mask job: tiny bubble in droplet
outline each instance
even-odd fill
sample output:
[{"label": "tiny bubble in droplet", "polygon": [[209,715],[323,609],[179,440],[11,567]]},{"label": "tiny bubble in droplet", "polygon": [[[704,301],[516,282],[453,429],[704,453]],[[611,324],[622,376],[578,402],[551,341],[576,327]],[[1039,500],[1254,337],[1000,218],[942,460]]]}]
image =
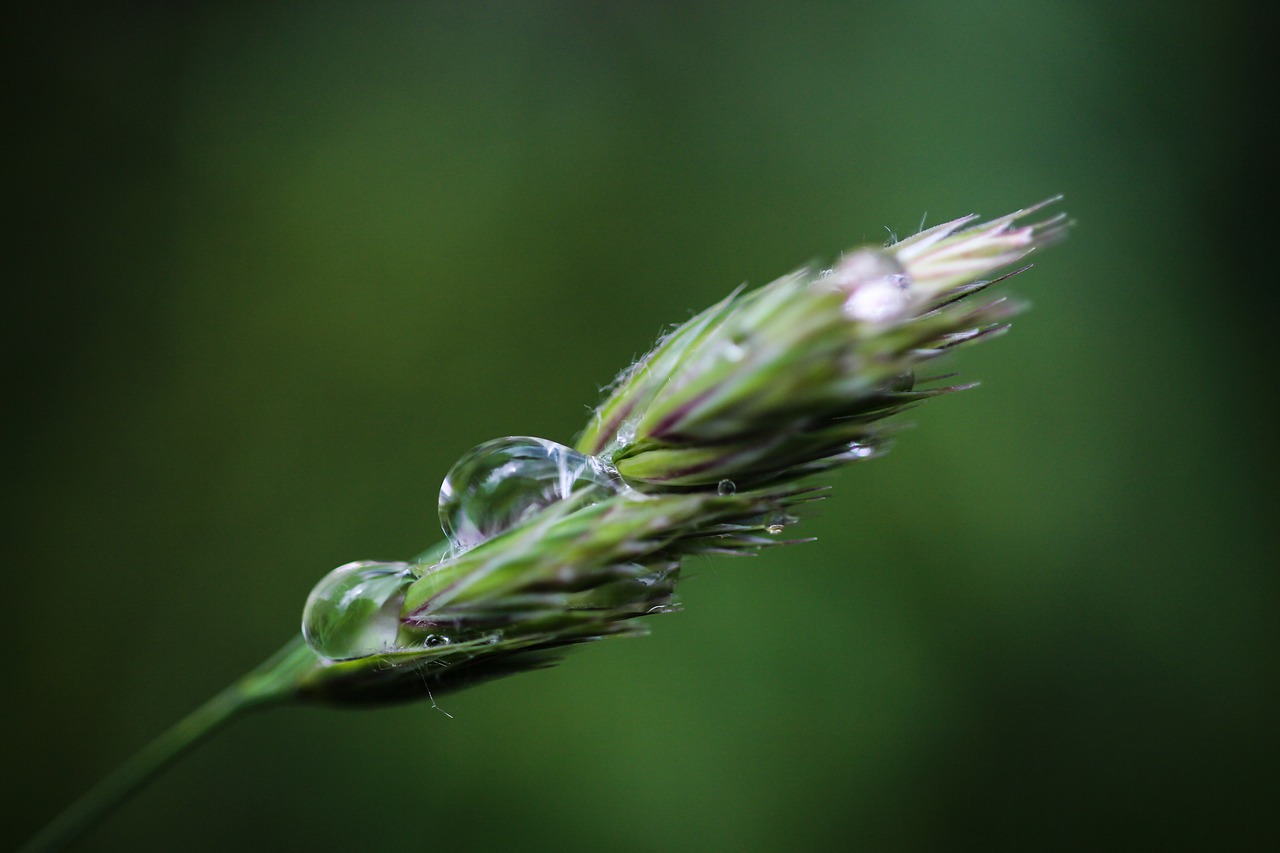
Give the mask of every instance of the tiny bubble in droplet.
[{"label": "tiny bubble in droplet", "polygon": [[719,495],[726,496],[735,494],[737,490],[736,484],[730,479],[721,479],[717,486],[717,491]]}]

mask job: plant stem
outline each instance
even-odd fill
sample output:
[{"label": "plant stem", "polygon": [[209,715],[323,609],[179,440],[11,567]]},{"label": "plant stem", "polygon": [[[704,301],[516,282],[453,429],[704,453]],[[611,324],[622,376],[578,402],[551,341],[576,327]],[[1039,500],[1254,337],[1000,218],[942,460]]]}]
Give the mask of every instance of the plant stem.
[{"label": "plant stem", "polygon": [[73,803],[20,849],[18,853],[33,853],[61,850],[109,814],[172,762],[233,717],[244,711],[285,700],[293,694],[297,677],[315,664],[316,659],[298,635],[267,661],[217,694],[132,756]]}]

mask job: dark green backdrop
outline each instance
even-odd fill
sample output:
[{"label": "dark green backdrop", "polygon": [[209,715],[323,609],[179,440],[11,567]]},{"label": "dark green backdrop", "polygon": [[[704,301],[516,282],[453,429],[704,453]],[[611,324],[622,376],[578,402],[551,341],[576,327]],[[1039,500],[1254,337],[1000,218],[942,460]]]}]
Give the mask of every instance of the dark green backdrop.
[{"label": "dark green backdrop", "polygon": [[604,384],[661,331],[745,280],[760,284],[809,259],[973,211],[993,216],[1062,191],[1079,228],[1013,288],[1035,306],[1009,336],[966,353],[956,366],[983,388],[927,405],[887,458],[850,469],[804,532],[820,541],[751,560],[703,560],[688,567],[682,614],[654,619],[650,639],[595,645],[544,671],[429,704],[359,713],[289,708],[238,721],[101,826],[84,850],[636,850],[1236,849],[1276,833],[1278,653],[1273,403],[1276,217],[1262,176],[1275,151],[1261,66],[1267,31],[1243,6],[982,2],[965,3],[430,3],[71,6],[9,16],[5,292],[5,575],[2,847],[19,841],[106,770],[294,633],[308,588],[331,567],[355,558],[406,558],[438,539],[434,495],[449,464],[475,442],[514,433],[569,440]]}]

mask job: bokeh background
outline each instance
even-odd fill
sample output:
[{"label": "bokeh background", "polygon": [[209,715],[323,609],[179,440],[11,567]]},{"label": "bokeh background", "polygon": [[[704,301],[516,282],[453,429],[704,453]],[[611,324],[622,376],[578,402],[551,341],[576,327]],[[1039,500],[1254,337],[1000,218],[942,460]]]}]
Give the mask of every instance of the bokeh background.
[{"label": "bokeh background", "polygon": [[5,590],[0,847],[16,844],[108,769],[292,635],[310,585],[351,558],[406,558],[438,540],[434,493],[451,462],[476,442],[511,433],[570,440],[606,382],[660,333],[745,280],[761,284],[804,262],[973,211],[993,216],[1061,192],[1078,229],[1010,287],[1034,306],[1009,336],[966,352],[953,365],[983,387],[919,409],[891,455],[841,473],[833,497],[799,529],[819,542],[747,560],[704,560],[688,566],[683,613],[654,619],[652,637],[579,649],[559,668],[485,686],[441,701],[358,713],[290,707],[234,722],[95,831],[82,850],[637,850],[1244,849],[1276,839],[1278,674],[1274,327],[1276,217],[1265,165],[1276,152],[1263,67],[1271,29],[1244,5],[972,2],[738,3],[54,4],[9,16],[4,349]]}]

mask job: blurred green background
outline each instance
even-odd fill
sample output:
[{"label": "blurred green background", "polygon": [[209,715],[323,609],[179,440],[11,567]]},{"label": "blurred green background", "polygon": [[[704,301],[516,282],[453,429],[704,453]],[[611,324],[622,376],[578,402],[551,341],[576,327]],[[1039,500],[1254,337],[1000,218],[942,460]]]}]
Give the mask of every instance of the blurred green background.
[{"label": "blurred green background", "polygon": [[1275,157],[1262,53],[1271,36],[1244,4],[988,3],[478,3],[45,5],[10,20],[7,299],[3,320],[7,484],[2,847],[17,843],[108,769],[292,635],[311,584],[352,558],[404,559],[439,539],[434,496],[447,467],[474,443],[512,433],[570,440],[603,385],[662,330],[747,280],[759,285],[808,260],[973,211],[994,216],[1061,191],[1078,230],[1010,288],[1035,306],[1008,336],[965,353],[953,364],[982,388],[919,409],[891,455],[841,473],[833,496],[797,531],[820,541],[749,560],[703,560],[687,567],[683,613],[654,619],[652,637],[579,649],[559,668],[492,684],[441,701],[358,713],[291,707],[236,721],[95,831],[83,850],[636,850],[1242,849],[1277,837],[1278,602],[1271,329],[1278,305],[1269,255],[1278,227],[1262,165]]}]

